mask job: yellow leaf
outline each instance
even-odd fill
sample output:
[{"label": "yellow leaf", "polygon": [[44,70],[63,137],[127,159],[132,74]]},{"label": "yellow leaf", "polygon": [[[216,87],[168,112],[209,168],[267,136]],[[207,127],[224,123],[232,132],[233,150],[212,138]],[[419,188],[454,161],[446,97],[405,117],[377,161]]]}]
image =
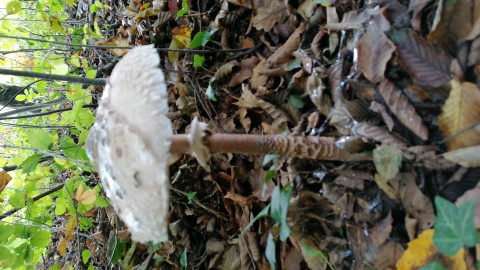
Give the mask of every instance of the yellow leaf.
[{"label": "yellow leaf", "polygon": [[85,192],[83,191],[84,189],[83,185],[80,185],[77,190],[75,197],[75,199],[85,205],[95,202],[96,198],[96,194],[95,190],[91,189],[86,190]]},{"label": "yellow leaf", "polygon": [[65,233],[67,237],[69,240],[73,240],[74,234],[75,229],[77,224],[76,219],[75,217],[71,216],[68,220],[65,226]]},{"label": "yellow leaf", "polygon": [[[439,118],[439,127],[443,134],[447,137],[455,134],[479,122],[480,120],[480,90],[475,84],[468,82],[461,83],[456,79],[454,79],[450,82],[451,86],[451,92],[443,107],[443,111]],[[456,135],[446,142],[447,147],[449,151],[457,149],[476,145],[480,144],[480,132],[474,129],[470,129],[457,135]]]},{"label": "yellow leaf", "polygon": [[63,257],[66,255],[68,244],[66,239],[62,237],[58,243],[57,245],[57,249],[60,255]]},{"label": "yellow leaf", "polygon": [[439,253],[432,240],[434,232],[434,229],[430,229],[423,232],[415,239],[408,244],[408,249],[403,254],[401,258],[396,264],[397,270],[413,270],[425,265],[432,261],[441,261],[446,268],[447,269],[466,270],[467,268],[464,259],[464,247],[452,257],[446,256]]},{"label": "yellow leaf", "polygon": [[178,47],[181,47],[185,48],[190,44],[191,40],[191,34],[193,29],[191,27],[185,26],[178,26],[174,28],[173,27],[172,32],[173,38],[181,44],[182,45]]}]

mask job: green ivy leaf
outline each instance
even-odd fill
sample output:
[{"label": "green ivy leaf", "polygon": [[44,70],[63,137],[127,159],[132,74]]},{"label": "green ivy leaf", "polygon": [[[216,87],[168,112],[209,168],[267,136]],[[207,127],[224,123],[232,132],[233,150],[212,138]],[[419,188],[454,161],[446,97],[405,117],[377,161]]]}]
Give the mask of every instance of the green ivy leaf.
[{"label": "green ivy leaf", "polygon": [[27,138],[29,142],[32,147],[43,151],[48,151],[53,146],[53,142],[52,135],[44,130],[40,129],[34,129],[26,132]]},{"label": "green ivy leaf", "polygon": [[267,240],[265,255],[270,264],[271,269],[277,269],[275,268],[276,262],[276,247],[275,242],[271,233],[269,233]]},{"label": "green ivy leaf", "polygon": [[474,205],[473,201],[468,201],[459,207],[458,208],[452,203],[438,196],[435,199],[435,205],[437,212],[437,216],[435,221],[433,241],[439,251],[449,256],[454,256],[463,246],[472,247],[476,244],[476,231],[474,223]]},{"label": "green ivy leaf", "polygon": [[22,5],[20,1],[13,0],[15,1],[11,1],[6,5],[7,15],[15,14],[19,12],[21,10],[22,6]]},{"label": "green ivy leaf", "polygon": [[436,261],[431,261],[433,262],[430,262],[426,265],[422,267],[419,268],[419,270],[446,270],[443,266],[443,265]]},{"label": "green ivy leaf", "polygon": [[22,170],[24,173],[29,173],[35,170],[36,166],[38,165],[41,160],[41,156],[37,154],[33,154],[33,155],[24,160],[19,166]]}]

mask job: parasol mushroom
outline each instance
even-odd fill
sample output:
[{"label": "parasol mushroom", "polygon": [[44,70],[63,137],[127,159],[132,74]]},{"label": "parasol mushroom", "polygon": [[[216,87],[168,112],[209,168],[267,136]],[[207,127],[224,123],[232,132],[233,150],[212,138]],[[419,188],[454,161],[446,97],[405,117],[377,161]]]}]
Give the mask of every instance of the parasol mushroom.
[{"label": "parasol mushroom", "polygon": [[304,136],[210,134],[206,128],[206,124],[194,119],[189,134],[173,135],[170,119],[168,118],[167,89],[162,71],[159,67],[160,59],[153,46],[141,46],[133,49],[117,64],[109,78],[97,111],[96,121],[88,135],[86,147],[87,153],[99,172],[105,191],[117,213],[129,228],[133,240],[145,243],[151,241],[156,243],[168,240],[169,177],[168,170],[168,153],[188,153],[194,155],[202,166],[205,166],[211,153],[278,154],[285,156],[315,159],[346,160],[350,158],[350,153],[336,146],[333,138]]}]

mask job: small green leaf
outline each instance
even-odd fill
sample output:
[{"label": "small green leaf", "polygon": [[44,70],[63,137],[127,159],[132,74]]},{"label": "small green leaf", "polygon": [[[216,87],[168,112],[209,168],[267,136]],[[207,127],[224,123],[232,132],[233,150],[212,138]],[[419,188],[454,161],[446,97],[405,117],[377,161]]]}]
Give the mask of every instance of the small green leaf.
[{"label": "small green leaf", "polygon": [[83,250],[81,256],[82,254],[82,260],[84,264],[87,264],[88,260],[89,262],[90,256],[90,251],[88,249],[84,249],[86,250]]},{"label": "small green leaf", "polygon": [[373,156],[375,167],[380,176],[385,180],[390,180],[396,177],[399,171],[402,161],[402,151],[397,148],[393,146],[386,145],[382,145],[373,150]]},{"label": "small green leaf", "polygon": [[66,199],[62,198],[58,198],[56,199],[55,208],[55,214],[56,216],[60,216],[64,214],[66,211],[68,203]]},{"label": "small green leaf", "polygon": [[186,14],[189,10],[189,8],[187,0],[182,0],[182,9],[177,12],[177,18],[180,17],[181,17]]},{"label": "small green leaf", "polygon": [[192,204],[191,203],[196,195],[198,193],[196,192],[189,192],[187,197],[188,201],[188,204]]},{"label": "small green leaf", "polygon": [[22,5],[20,1],[13,0],[15,1],[11,1],[6,5],[7,15],[15,14],[19,12],[21,10],[22,6]]},{"label": "small green leaf", "polygon": [[47,151],[48,150],[52,147],[53,143],[52,135],[44,130],[40,129],[33,129],[35,130],[30,130],[26,132],[27,137],[29,142],[32,147],[43,151]]},{"label": "small green leaf", "polygon": [[195,54],[194,57],[193,67],[195,68],[202,67],[203,64],[205,60],[205,57],[200,55]]},{"label": "small green leaf", "polygon": [[29,173],[35,170],[36,166],[38,165],[41,160],[41,156],[37,154],[33,154],[33,155],[29,157],[20,164],[19,167],[22,168],[22,169],[24,173]]},{"label": "small green leaf", "polygon": [[10,196],[8,201],[13,207],[17,208],[21,208],[25,206],[25,195],[23,191],[19,190],[15,190],[13,194],[13,195]]},{"label": "small green leaf", "polygon": [[475,245],[477,236],[474,221],[474,205],[473,201],[468,201],[459,207],[458,208],[452,203],[438,196],[435,199],[435,204],[437,212],[437,216],[435,222],[435,232],[433,238],[433,242],[439,251],[449,256],[455,255],[463,246],[472,247]]},{"label": "small green leaf", "polygon": [[271,269],[277,269],[275,268],[276,262],[276,247],[275,242],[271,233],[269,233],[267,240],[265,255],[270,264]]},{"label": "small green leaf", "polygon": [[208,42],[209,41],[212,34],[211,33],[206,31],[202,31],[197,33],[192,40],[189,45],[189,48],[193,48],[191,49],[201,46],[205,46]]},{"label": "small green leaf", "polygon": [[186,269],[188,267],[187,254],[187,249],[185,248],[182,253],[180,259],[180,264],[183,269]]},{"label": "small green leaf", "polygon": [[15,99],[17,101],[25,101],[27,99],[26,95],[22,94],[20,94],[16,96]]}]

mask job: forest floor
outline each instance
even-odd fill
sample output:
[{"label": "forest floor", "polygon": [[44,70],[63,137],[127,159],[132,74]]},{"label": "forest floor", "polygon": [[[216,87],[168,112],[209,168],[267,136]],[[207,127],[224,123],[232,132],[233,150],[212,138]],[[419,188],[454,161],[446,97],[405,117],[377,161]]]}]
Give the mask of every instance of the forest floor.
[{"label": "forest floor", "polygon": [[[278,157],[217,154],[210,159],[208,171],[201,167],[193,157],[180,155],[171,157],[170,170],[172,185],[169,219],[171,232],[170,240],[161,245],[144,245],[130,241],[127,229],[109,208],[96,210],[98,226],[82,242],[92,251],[95,266],[113,264],[115,268],[160,269],[356,269],[415,269],[423,265],[438,267],[434,262],[442,264],[445,269],[474,269],[479,254],[460,226],[474,220],[479,229],[480,131],[480,18],[480,5],[476,1],[386,0],[375,1],[333,0],[283,1],[247,0],[209,1],[152,1],[132,0],[124,6],[121,1],[102,1],[110,7],[98,12],[94,19],[100,26],[108,25],[107,39],[96,44],[106,46],[125,46],[153,44],[159,49],[169,89],[169,104],[175,133],[184,133],[195,116],[208,123],[213,132],[245,134],[285,134],[328,137],[336,146],[363,158],[323,160]],[[458,239],[446,239],[469,248],[456,257],[449,257],[439,244],[447,227]],[[465,216],[437,196],[459,205],[470,199],[475,199],[476,215],[469,204]],[[92,50],[101,59],[92,64],[103,70],[110,62],[101,60],[102,53]],[[110,54],[121,57],[127,50],[111,49]],[[445,209],[450,216],[438,216]]]}]

